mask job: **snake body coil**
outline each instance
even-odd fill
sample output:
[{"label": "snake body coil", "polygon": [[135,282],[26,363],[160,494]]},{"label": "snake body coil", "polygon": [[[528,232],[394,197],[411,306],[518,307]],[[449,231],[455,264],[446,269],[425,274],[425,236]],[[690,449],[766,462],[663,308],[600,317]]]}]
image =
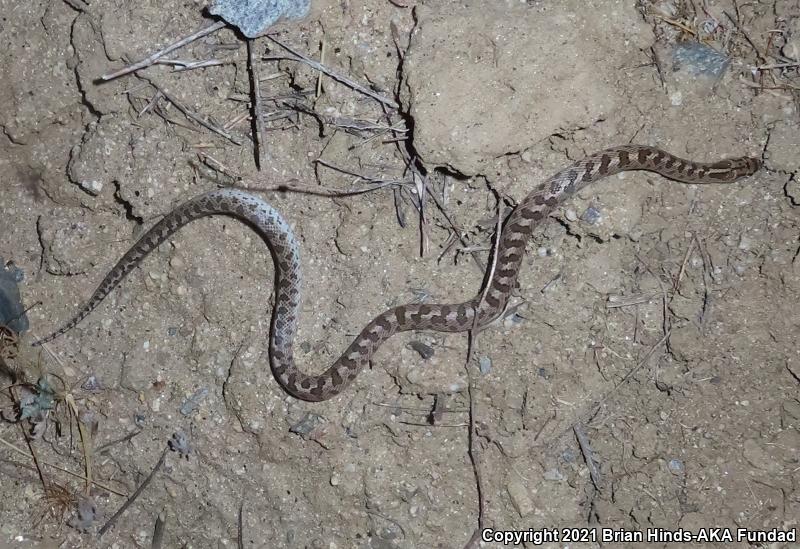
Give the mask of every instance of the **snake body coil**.
[{"label": "snake body coil", "polygon": [[753,158],[730,159],[712,163],[699,163],[682,159],[650,146],[626,145],[601,151],[571,165],[551,177],[526,196],[505,222],[500,237],[495,270],[484,294],[461,304],[410,304],[392,308],[375,317],[361,332],[333,365],[319,375],[306,375],[294,363],[293,348],[301,299],[301,274],[298,244],[288,224],[274,208],[257,196],[235,189],[215,190],[192,199],[177,207],[140,238],[108,273],[86,304],[57,331],[38,341],[34,345],[50,341],[75,326],[97,306],[146,255],[183,226],[198,218],[219,214],[232,216],[249,224],[267,243],[275,260],[276,292],[270,339],[270,361],[275,377],[288,393],[303,400],[320,401],[334,397],[350,384],[383,342],[397,332],[428,329],[445,332],[460,332],[487,325],[502,313],[514,288],[524,254],[526,242],[533,230],[561,201],[590,183],[622,171],[647,170],[684,183],[730,183],[756,172],[760,167],[760,160]]}]

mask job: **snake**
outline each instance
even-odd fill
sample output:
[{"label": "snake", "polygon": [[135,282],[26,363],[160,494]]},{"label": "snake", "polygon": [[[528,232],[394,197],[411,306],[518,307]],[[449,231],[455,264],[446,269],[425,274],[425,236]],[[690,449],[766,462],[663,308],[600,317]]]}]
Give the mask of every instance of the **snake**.
[{"label": "snake", "polygon": [[442,332],[464,332],[485,327],[502,315],[515,287],[528,240],[536,226],[541,224],[560,203],[589,184],[623,171],[642,170],[656,173],[668,179],[690,184],[731,183],[757,172],[761,166],[760,159],[752,157],[732,158],[710,163],[685,160],[657,148],[644,145],[623,145],[600,151],[575,162],[541,183],[520,202],[503,223],[483,290],[470,301],[454,304],[412,303],[393,307],[380,314],[368,323],[334,363],[317,376],[305,373],[296,366],[293,351],[301,303],[301,269],[299,245],[291,227],[278,210],[259,197],[243,190],[230,187],[213,190],[190,199],[167,214],[140,238],[111,269],[85,304],[61,327],[32,345],[40,345],[56,338],[75,326],[95,309],[147,255],[182,227],[197,219],[214,215],[232,216],[250,226],[266,243],[274,260],[275,282],[274,301],[269,340],[269,362],[275,378],[287,393],[302,400],[315,402],[327,400],[341,393],[370,361],[381,344],[396,333],[413,330],[430,330]]}]

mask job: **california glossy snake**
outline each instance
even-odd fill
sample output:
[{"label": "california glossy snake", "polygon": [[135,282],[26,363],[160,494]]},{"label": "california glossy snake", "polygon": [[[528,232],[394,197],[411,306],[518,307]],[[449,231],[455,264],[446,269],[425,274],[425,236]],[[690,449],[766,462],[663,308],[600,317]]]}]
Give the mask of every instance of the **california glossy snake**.
[{"label": "california glossy snake", "polygon": [[397,332],[427,329],[444,332],[460,332],[487,325],[503,312],[516,282],[528,238],[534,230],[561,201],[590,183],[622,171],[647,170],[684,183],[730,183],[756,172],[761,164],[758,159],[745,157],[710,163],[700,163],[684,160],[650,146],[626,145],[601,151],[571,165],[548,179],[527,195],[505,222],[500,237],[495,270],[486,290],[470,301],[458,304],[409,304],[392,308],[375,317],[361,332],[333,365],[319,375],[307,375],[296,368],[293,355],[293,344],[299,313],[301,293],[301,273],[298,242],[288,224],[276,210],[257,196],[236,189],[219,189],[196,197],[174,209],[138,240],[110,271],[85,305],[57,331],[33,344],[38,345],[51,340],[72,328],[91,312],[151,251],[183,226],[198,218],[219,214],[232,216],[250,225],[268,244],[275,262],[276,292],[270,339],[271,368],[276,378],[287,392],[302,400],[321,401],[337,395],[350,384],[384,341]]}]

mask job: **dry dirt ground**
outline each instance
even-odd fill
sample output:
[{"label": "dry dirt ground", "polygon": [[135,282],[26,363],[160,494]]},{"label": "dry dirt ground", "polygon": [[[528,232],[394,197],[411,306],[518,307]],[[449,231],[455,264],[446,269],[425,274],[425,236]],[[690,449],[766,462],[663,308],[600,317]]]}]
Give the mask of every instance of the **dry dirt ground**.
[{"label": "dry dirt ground", "polygon": [[[220,60],[215,66],[178,72],[165,63],[101,84],[97,78],[206,25],[203,1],[1,0],[0,256],[23,269],[22,295],[33,327],[15,348],[6,342],[0,385],[0,547],[151,547],[157,518],[163,520],[163,547],[236,547],[239,524],[244,547],[382,548],[464,547],[478,526],[480,500],[484,526],[498,530],[598,528],[698,530],[703,527],[797,530],[800,513],[800,312],[800,180],[800,1],[618,1],[316,0],[310,16],[275,28],[280,42],[389,100],[384,103],[320,74],[263,36],[251,44],[261,97],[262,167],[255,169],[246,42],[226,28],[167,56],[176,61]],[[700,162],[745,154],[765,159],[765,170],[732,185],[682,185],[644,172],[628,172],[593,185],[559,207],[529,243],[514,302],[502,321],[475,336],[468,369],[468,339],[465,334],[409,333],[393,336],[345,393],[322,404],[304,403],[286,395],[271,376],[266,355],[274,269],[265,245],[250,229],[229,218],[198,220],[159,247],[92,315],[41,352],[28,344],[70,316],[139,234],[182,200],[225,184],[257,189],[289,219],[302,244],[305,292],[296,356],[305,371],[324,370],[369,319],[390,306],[421,299],[449,303],[472,298],[481,287],[498,209],[506,214],[538,182],[587,153],[628,142],[651,144]],[[188,460],[171,450],[145,490],[98,542],[96,533],[154,469],[174,432],[188,438]],[[39,379],[54,392],[55,408],[16,424],[19,401]],[[319,190],[375,187],[374,191],[343,198],[273,190],[280,184]],[[662,543],[562,542],[547,547],[667,547]],[[699,42],[720,52],[704,73],[694,63]],[[179,105],[227,134],[216,133],[182,113]],[[785,546],[733,540],[706,546]],[[86,460],[96,485],[85,487]]]}]

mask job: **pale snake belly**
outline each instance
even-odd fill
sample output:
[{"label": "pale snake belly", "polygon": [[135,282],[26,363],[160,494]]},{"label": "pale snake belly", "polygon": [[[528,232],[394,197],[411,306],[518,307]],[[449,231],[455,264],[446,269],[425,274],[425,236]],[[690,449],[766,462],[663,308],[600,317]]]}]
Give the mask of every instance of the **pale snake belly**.
[{"label": "pale snake belly", "polygon": [[175,208],[138,240],[108,273],[86,304],[58,330],[33,344],[38,345],[54,339],[79,323],[155,248],[183,226],[198,218],[218,214],[232,216],[247,223],[265,240],[273,255],[276,277],[275,301],[270,334],[270,363],[275,377],[288,393],[303,400],[322,401],[337,395],[349,385],[368,362],[381,344],[395,333],[410,330],[432,330],[444,332],[461,332],[485,326],[502,314],[514,289],[528,238],[532,232],[561,201],[590,183],[622,171],[647,170],[684,183],[730,183],[756,172],[762,163],[756,158],[735,158],[712,163],[701,163],[684,160],[650,146],[628,145],[608,149],[589,156],[560,171],[539,185],[517,206],[504,223],[496,251],[495,268],[485,290],[469,301],[458,304],[408,304],[389,309],[369,322],[341,356],[326,370],[318,375],[306,375],[295,366],[293,350],[301,299],[301,272],[298,243],[289,225],[273,207],[258,197],[237,189],[220,189],[198,196]]}]

